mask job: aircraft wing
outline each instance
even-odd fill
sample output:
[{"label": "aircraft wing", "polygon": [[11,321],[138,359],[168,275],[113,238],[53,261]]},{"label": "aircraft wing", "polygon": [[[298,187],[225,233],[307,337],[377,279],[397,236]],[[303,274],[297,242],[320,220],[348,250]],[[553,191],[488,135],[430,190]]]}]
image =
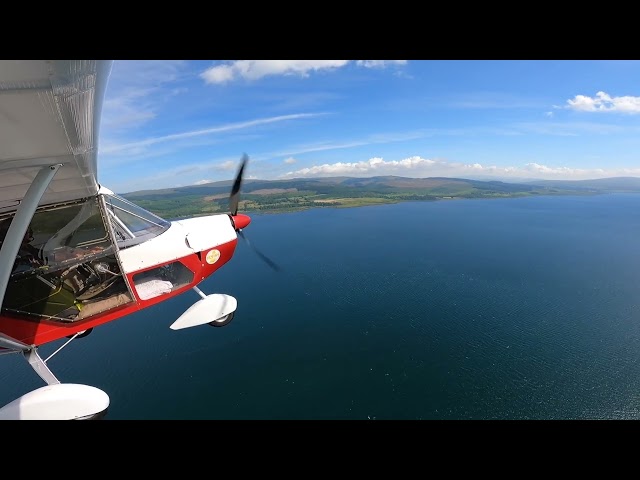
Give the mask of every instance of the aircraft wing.
[{"label": "aircraft wing", "polygon": [[55,164],[63,164],[54,177],[41,200],[40,205],[63,202],[96,194],[99,187],[97,177],[97,151],[102,103],[113,61],[95,60],[0,60],[0,212],[15,210],[39,170],[44,166]]}]

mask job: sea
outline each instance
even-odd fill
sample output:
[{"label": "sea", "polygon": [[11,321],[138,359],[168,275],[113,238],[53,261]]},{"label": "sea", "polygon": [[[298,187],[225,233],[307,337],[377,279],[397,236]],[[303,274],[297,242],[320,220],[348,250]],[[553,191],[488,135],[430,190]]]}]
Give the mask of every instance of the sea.
[{"label": "sea", "polygon": [[[640,418],[640,194],[608,194],[604,195],[448,200],[347,208],[320,208],[294,213],[252,215],[252,222],[244,232],[250,244],[240,239],[233,259],[198,287],[205,293],[229,293],[239,304],[233,322],[219,329],[207,325],[173,332],[168,326],[201,297],[192,291],[148,309],[104,325],[56,352],[59,345],[40,347],[41,355],[61,382],[92,385],[107,392],[111,402],[105,420],[519,420],[632,419]],[[0,355],[0,406],[44,384],[21,355]],[[250,247],[254,246],[280,266],[280,271],[272,270]]]}]

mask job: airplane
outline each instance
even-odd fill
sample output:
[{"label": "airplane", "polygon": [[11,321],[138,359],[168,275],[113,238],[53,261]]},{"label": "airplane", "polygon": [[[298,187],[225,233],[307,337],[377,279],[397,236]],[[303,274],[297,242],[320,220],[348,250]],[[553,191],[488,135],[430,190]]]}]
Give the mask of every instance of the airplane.
[{"label": "airplane", "polygon": [[[238,211],[240,190],[248,156],[243,155],[229,195],[229,212],[169,221],[155,215],[108,189],[98,181],[98,143],[102,106],[113,62],[106,60],[0,60],[0,273],[0,354],[21,354],[46,385],[25,394],[0,408],[0,420],[26,419],[85,420],[105,418],[110,404],[109,394],[93,386],[60,382],[46,362],[72,341],[89,335],[95,328],[193,290],[200,298],[169,326],[173,331],[203,325],[223,328],[233,320],[238,300],[224,293],[205,294],[197,286],[232,259],[240,236],[275,271],[279,267],[250,243],[242,233],[252,219]],[[62,345],[46,359],[39,356],[39,346],[63,341]]]}]

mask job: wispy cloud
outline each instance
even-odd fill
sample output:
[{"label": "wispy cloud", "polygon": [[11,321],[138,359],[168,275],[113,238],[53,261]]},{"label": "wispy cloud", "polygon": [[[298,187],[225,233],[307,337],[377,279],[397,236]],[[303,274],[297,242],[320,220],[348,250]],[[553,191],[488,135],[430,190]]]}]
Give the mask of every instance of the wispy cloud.
[{"label": "wispy cloud", "polygon": [[446,106],[455,108],[472,109],[512,109],[535,108],[540,108],[548,104],[538,99],[501,92],[482,92],[471,95],[460,96],[448,102],[445,99],[433,100],[438,103],[446,102]]},{"label": "wispy cloud", "polygon": [[265,157],[273,157],[292,156],[322,151],[348,149],[361,146],[409,141],[425,138],[448,137],[462,137],[466,136],[484,138],[488,136],[521,136],[529,134],[572,137],[581,135],[606,134],[640,133],[640,126],[625,126],[591,122],[577,122],[565,123],[542,121],[540,122],[522,122],[503,127],[489,127],[447,128],[429,128],[410,131],[372,134],[359,139],[354,139],[339,141],[331,141],[294,145],[282,151],[264,154]]},{"label": "wispy cloud", "polygon": [[514,124],[513,127],[525,133],[531,133],[554,136],[600,135],[621,134],[637,132],[640,133],[640,126],[632,125],[616,125],[607,123],[595,122],[524,122]]},{"label": "wispy cloud", "polygon": [[[346,66],[353,61],[347,60],[240,60],[212,66],[200,74],[201,78],[208,84],[226,84],[238,79],[254,81],[268,76],[283,75],[292,75],[306,77],[315,72],[336,70]],[[359,60],[354,63],[360,67],[381,69],[393,66],[406,66],[407,60]]]},{"label": "wispy cloud", "polygon": [[316,152],[347,149],[370,145],[409,141],[434,136],[452,136],[463,135],[470,131],[463,129],[424,129],[408,132],[399,132],[374,134],[358,139],[339,141],[330,141],[293,145],[285,149],[278,151],[265,153],[260,156],[267,158],[273,158],[285,156],[292,156]]},{"label": "wispy cloud", "polygon": [[[148,173],[145,177],[145,183],[151,186],[148,188],[163,188],[167,185],[198,185],[233,178],[234,174],[233,172],[238,166],[238,159],[234,160],[228,160],[193,163],[172,168],[162,169],[153,173]],[[140,190],[140,181],[136,177],[129,179],[121,179],[115,186],[117,191],[124,192],[136,190]],[[220,176],[215,178],[209,178],[212,174]],[[201,177],[198,181],[194,179]]]},{"label": "wispy cloud", "polygon": [[292,157],[288,157],[290,158],[286,158],[284,161],[285,164],[292,164],[296,163],[296,159]]},{"label": "wispy cloud", "polygon": [[591,97],[583,95],[577,95],[572,99],[567,100],[567,108],[577,111],[590,112],[613,112],[629,114],[636,114],[640,113],[640,97],[626,96],[613,97],[602,91],[598,91],[595,97]]},{"label": "wispy cloud", "polygon": [[140,126],[155,118],[159,109],[168,97],[180,94],[184,89],[167,87],[183,77],[187,63],[181,60],[175,61],[136,61],[122,60],[114,63],[109,82],[109,98],[104,101],[101,123],[103,127],[115,131],[122,129]]},{"label": "wispy cloud", "polygon": [[300,113],[253,120],[228,124],[220,126],[173,134],[151,138],[135,142],[120,144],[107,144],[102,149],[102,153],[114,154],[115,153],[132,153],[139,154],[144,148],[155,144],[186,139],[199,136],[222,133],[250,128],[258,126],[291,120],[295,120],[326,115],[326,113]]}]

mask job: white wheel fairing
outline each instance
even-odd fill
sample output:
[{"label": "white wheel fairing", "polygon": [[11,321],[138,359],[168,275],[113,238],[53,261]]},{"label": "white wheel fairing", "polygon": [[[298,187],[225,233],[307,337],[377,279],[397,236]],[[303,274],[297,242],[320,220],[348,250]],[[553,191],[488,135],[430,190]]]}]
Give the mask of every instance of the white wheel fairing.
[{"label": "white wheel fairing", "polygon": [[57,384],[48,385],[32,391],[11,402],[0,409],[0,420],[72,420],[98,418],[104,416],[108,408],[110,401],[108,395],[103,391],[95,387],[79,384]]},{"label": "white wheel fairing", "polygon": [[170,327],[173,331],[205,324],[210,324],[216,320],[221,319],[233,314],[237,308],[237,300],[232,296],[225,294],[210,294],[198,301],[186,310]]}]

